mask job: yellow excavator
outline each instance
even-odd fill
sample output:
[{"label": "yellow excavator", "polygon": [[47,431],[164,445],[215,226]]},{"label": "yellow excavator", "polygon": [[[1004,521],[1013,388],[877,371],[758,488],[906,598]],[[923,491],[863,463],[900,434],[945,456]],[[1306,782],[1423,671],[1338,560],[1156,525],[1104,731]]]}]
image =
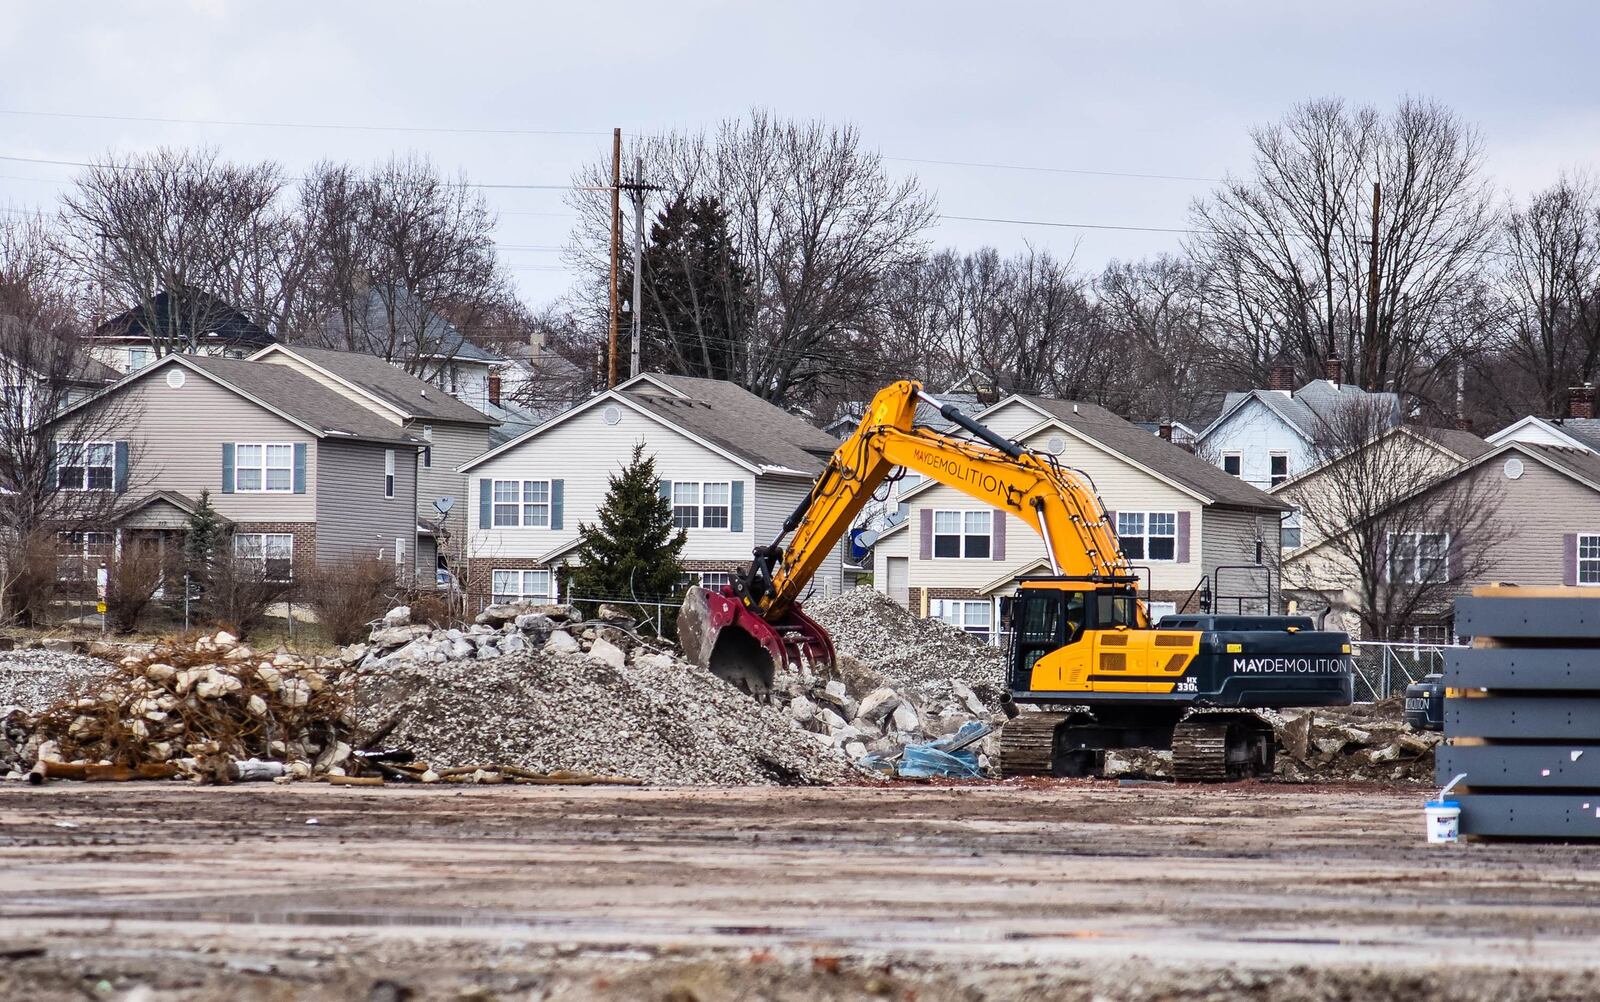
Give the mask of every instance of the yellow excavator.
[{"label": "yellow excavator", "polygon": [[[1317,630],[1310,618],[1299,616],[1183,614],[1152,624],[1138,582],[1087,476],[998,433],[906,380],[879,391],[853,435],[836,450],[811,490],[771,543],[756,549],[748,569],[719,591],[691,588],[677,622],[680,642],[688,658],[757,696],[770,687],[779,666],[831,667],[836,656],[829,634],[803,612],[798,600],[811,578],[884,481],[901,468],[942,482],[1023,521],[1041,535],[1052,573],[1021,579],[1011,607],[1008,676],[1002,701],[1010,718],[1000,732],[1003,775],[1098,776],[1109,748],[1171,749],[1174,777],[1189,781],[1222,781],[1271,774],[1275,744],[1271,725],[1257,709],[1348,704],[1353,694],[1349,635]],[[919,404],[926,404],[972,436],[971,440],[914,423]]]}]

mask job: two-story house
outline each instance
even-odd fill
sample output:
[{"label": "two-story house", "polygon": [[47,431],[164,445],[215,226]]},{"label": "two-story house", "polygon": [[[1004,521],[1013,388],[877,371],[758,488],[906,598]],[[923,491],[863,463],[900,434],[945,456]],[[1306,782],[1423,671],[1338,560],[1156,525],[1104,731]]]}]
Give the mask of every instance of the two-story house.
[{"label": "two-story house", "polygon": [[[1204,597],[1220,609],[1263,612],[1277,609],[1279,583],[1272,558],[1279,545],[1279,519],[1287,505],[1097,405],[1014,394],[978,414],[978,419],[999,433],[1052,456],[1088,478],[1101,497],[1125,555],[1142,577],[1153,615],[1198,610]],[[909,515],[876,539],[873,586],[920,615],[939,618],[973,632],[993,636],[1000,625],[1001,599],[1013,595],[1019,576],[1049,572],[1042,541],[1027,525],[952,487],[928,479],[900,496]]]},{"label": "two-story house", "polygon": [[[464,466],[470,482],[470,591],[474,602],[556,597],[562,567],[578,544],[579,523],[595,523],[612,475],[628,462],[637,443],[654,459],[662,494],[672,502],[674,523],[686,531],[685,568],[702,584],[713,587],[728,583],[732,573],[748,564],[754,548],[777,539],[785,519],[803,501],[837,442],[805,421],[726,381],[646,373],[589,399]],[[818,596],[836,595],[842,588],[842,542],[815,576],[813,591]]]},{"label": "two-story house", "polygon": [[236,358],[244,358],[275,342],[275,338],[238,309],[215,296],[196,289],[178,291],[163,290],[145,304],[137,305],[100,324],[89,338],[91,357],[119,373],[129,373],[149,364],[165,351]]},{"label": "two-story house", "polygon": [[409,581],[415,576],[419,462],[426,442],[392,420],[292,366],[201,355],[166,355],[61,413],[48,424],[55,440],[57,489],[66,495],[101,494],[112,500],[104,533],[83,533],[72,545],[109,547],[126,534],[147,538],[169,552],[180,544],[203,491],[230,528],[235,553],[286,575],[310,561],[374,555],[395,562],[397,577]]},{"label": "two-story house", "polygon": [[430,585],[441,555],[445,566],[464,567],[468,506],[467,477],[459,468],[489,450],[495,419],[374,355],[310,347],[302,344],[276,344],[254,355],[252,361],[289,367],[398,426],[399,430],[422,443],[418,462],[416,508],[419,585]]},{"label": "two-story house", "polygon": [[417,376],[478,410],[502,403],[497,370],[506,364],[506,360],[467,339],[457,328],[413,294],[396,287],[372,288],[360,296],[348,308],[325,317],[321,339],[324,345],[406,364]]}]

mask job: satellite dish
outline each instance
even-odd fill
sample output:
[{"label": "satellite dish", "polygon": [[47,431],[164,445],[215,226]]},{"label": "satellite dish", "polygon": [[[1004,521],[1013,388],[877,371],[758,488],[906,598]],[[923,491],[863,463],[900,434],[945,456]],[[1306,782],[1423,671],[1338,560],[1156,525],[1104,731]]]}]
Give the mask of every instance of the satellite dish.
[{"label": "satellite dish", "polygon": [[442,496],[434,502],[434,507],[441,515],[446,514],[452,510],[455,502],[453,497],[449,496]]}]

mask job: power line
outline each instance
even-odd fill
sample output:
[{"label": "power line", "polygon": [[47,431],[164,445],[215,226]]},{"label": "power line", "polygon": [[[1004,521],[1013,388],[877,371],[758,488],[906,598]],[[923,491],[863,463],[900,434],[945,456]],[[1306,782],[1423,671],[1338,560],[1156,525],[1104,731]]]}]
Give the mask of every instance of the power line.
[{"label": "power line", "polygon": [[309,123],[178,118],[36,111],[13,109],[0,109],[0,115],[107,121],[240,127],[319,130],[494,135],[579,136],[610,136],[609,132],[577,130],[403,126],[361,124]]},{"label": "power line", "polygon": [[[112,164],[42,158],[34,158],[0,154],[0,161],[4,161],[59,166],[142,172],[161,172],[164,168],[130,164]],[[479,189],[502,190],[608,190],[608,188],[570,184],[525,184],[503,183],[445,182],[448,186]],[[307,181],[305,177],[294,176],[288,180]]]},{"label": "power line", "polygon": [[1211,231],[1199,229],[1068,222],[941,214],[937,218],[944,220],[951,220],[1065,228],[1186,234],[1197,234]]},{"label": "power line", "polygon": [[1226,183],[1226,179],[1209,177],[1058,167],[1008,164],[1004,163],[956,161],[890,156],[881,156],[886,161],[1000,170],[1139,179],[1210,183]]}]

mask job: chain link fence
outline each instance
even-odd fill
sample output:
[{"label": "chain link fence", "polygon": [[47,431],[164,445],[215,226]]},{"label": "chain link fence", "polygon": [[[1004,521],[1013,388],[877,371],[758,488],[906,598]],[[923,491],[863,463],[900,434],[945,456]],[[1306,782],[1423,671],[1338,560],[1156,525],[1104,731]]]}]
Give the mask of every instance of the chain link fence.
[{"label": "chain link fence", "polygon": [[1377,701],[1402,694],[1406,686],[1423,678],[1443,671],[1445,652],[1459,645],[1438,645],[1397,642],[1358,641],[1351,643],[1355,670],[1355,698],[1357,702]]}]

